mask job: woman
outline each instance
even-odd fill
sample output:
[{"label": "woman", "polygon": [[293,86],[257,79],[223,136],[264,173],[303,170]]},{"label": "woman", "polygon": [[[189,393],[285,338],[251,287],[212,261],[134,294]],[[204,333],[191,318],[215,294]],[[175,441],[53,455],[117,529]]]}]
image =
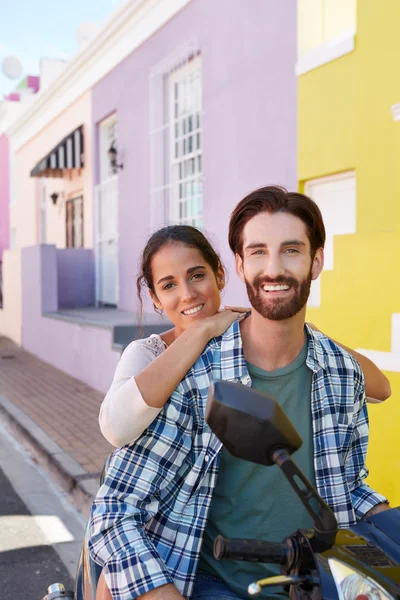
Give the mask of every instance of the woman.
[{"label": "woman", "polygon": [[[221,300],[220,294],[225,285],[225,273],[220,258],[202,233],[193,227],[181,225],[162,228],[151,236],[143,252],[141,263],[141,272],[137,280],[138,295],[142,307],[141,286],[147,287],[155,308],[164,312],[175,327],[162,334],[132,342],[125,350],[117,367],[111,387],[102,404],[99,420],[102,433],[111,444],[118,447],[135,441],[155,418],[178,384],[198,358],[206,345],[212,338],[220,335],[236,320],[242,320],[250,313],[243,308],[227,307],[222,312],[218,312]],[[356,358],[364,372],[366,392],[369,402],[381,402],[390,396],[390,383],[372,361],[343,345],[338,344]]]}]

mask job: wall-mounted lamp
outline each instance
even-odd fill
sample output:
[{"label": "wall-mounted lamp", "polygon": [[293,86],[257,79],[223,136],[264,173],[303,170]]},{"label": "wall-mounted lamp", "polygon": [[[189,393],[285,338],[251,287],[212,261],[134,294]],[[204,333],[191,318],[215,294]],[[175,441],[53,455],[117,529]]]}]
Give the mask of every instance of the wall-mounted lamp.
[{"label": "wall-mounted lamp", "polygon": [[52,199],[53,205],[56,205],[58,197],[59,197],[59,194],[55,192],[53,192],[50,197]]},{"label": "wall-mounted lamp", "polygon": [[119,169],[123,169],[123,165],[122,163],[118,164],[117,161],[117,157],[118,155],[117,150],[113,142],[110,147],[108,151],[108,156],[111,168],[115,174]]}]

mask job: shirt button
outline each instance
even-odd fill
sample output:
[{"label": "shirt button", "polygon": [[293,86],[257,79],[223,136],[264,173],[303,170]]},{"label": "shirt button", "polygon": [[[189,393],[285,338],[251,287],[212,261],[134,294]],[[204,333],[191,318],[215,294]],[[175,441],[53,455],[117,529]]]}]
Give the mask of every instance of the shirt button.
[{"label": "shirt button", "polygon": [[209,460],[209,455],[205,455],[205,459],[204,457],[205,462],[208,462]]}]

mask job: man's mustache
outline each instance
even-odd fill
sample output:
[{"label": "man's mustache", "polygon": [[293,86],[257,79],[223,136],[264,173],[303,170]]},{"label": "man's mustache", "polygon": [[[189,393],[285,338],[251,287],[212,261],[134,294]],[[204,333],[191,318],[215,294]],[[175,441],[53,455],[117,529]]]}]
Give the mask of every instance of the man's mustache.
[{"label": "man's mustache", "polygon": [[259,275],[254,279],[253,284],[254,288],[258,289],[263,286],[268,284],[273,285],[287,285],[297,289],[298,285],[298,281],[292,277],[279,276],[275,278],[270,278],[265,276]]}]

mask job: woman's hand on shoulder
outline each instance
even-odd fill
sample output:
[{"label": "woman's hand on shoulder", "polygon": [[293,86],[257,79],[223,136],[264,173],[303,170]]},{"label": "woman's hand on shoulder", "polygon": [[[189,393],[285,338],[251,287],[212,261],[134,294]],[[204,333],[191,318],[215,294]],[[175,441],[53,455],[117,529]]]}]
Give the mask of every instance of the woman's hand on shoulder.
[{"label": "woman's hand on shoulder", "polygon": [[221,335],[236,321],[241,321],[250,316],[251,312],[250,308],[225,306],[223,310],[221,310],[214,315],[206,318],[196,323],[196,326],[206,333],[206,336],[208,340]]}]

